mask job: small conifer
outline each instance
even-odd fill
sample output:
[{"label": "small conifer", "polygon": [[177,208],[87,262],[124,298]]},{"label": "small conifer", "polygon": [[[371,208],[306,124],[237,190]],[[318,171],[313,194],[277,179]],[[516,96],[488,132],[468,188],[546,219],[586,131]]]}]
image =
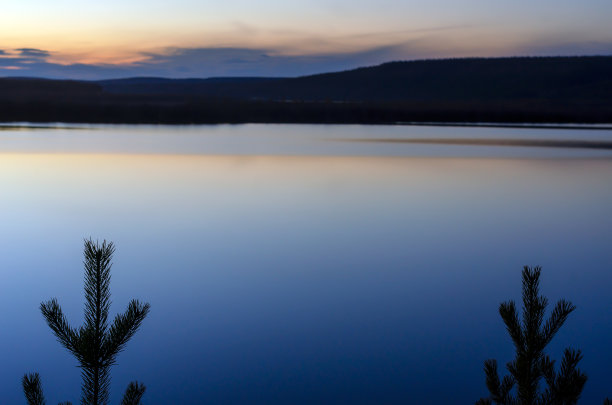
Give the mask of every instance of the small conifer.
[{"label": "small conifer", "polygon": [[[122,351],[129,340],[137,331],[150,310],[150,304],[132,300],[124,313],[116,316],[111,325],[108,321],[110,306],[110,272],[112,264],[111,260],[115,249],[112,242],[100,244],[89,239],[85,241],[84,251],[85,283],[85,324],[78,328],[71,327],[56,299],[52,299],[41,304],[40,308],[44,318],[58,340],[77,360],[81,369],[82,381],[81,405],[107,405],[109,400],[110,368],[116,361],[117,355]],[[45,401],[38,373],[24,375],[22,382],[24,393],[29,405],[44,405]],[[128,386],[121,405],[138,405],[145,391],[145,386],[133,381]]]}]

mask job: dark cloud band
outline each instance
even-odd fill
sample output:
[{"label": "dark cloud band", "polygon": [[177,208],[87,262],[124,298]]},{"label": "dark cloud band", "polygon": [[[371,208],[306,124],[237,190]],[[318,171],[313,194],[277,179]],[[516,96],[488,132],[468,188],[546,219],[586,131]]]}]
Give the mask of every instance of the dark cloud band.
[{"label": "dark cloud band", "polygon": [[19,55],[23,57],[42,58],[46,58],[50,56],[50,52],[45,50],[33,48],[19,48],[14,50],[19,53]]},{"label": "dark cloud band", "polygon": [[[308,55],[285,55],[273,49],[229,48],[169,48],[163,51],[142,53],[144,59],[140,62],[128,64],[77,64],[63,65],[47,61],[52,53],[44,49],[29,48],[21,48],[10,51],[0,50],[0,76],[20,76],[93,80],[142,76],[178,78],[235,77],[253,76],[274,77],[292,77],[327,72],[344,70],[396,60],[449,57],[455,56],[433,51],[427,44],[414,42],[395,45],[376,47],[362,51],[349,53],[335,53]],[[585,43],[581,44],[561,45],[547,44],[539,48],[525,46],[523,51],[524,55],[568,55],[568,49],[572,55],[593,54],[593,50],[610,50],[606,52],[595,52],[601,54],[612,54],[612,44],[600,44]]]}]

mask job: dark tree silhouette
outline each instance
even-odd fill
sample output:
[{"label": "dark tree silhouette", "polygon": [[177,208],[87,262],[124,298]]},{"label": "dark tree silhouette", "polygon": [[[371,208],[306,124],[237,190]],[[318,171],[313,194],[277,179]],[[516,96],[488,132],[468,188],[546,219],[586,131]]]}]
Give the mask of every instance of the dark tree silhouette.
[{"label": "dark tree silhouette", "polygon": [[131,382],[128,386],[124,395],[121,405],[138,405],[146,389],[144,385],[137,382]]},{"label": "dark tree silhouette", "polygon": [[[491,396],[476,402],[481,405],[494,403],[504,405],[568,405],[577,403],[587,378],[576,366],[582,358],[580,350],[565,349],[559,372],[555,370],[555,361],[551,360],[544,350],[576,307],[569,302],[561,299],[555,306],[548,320],[544,321],[545,312],[548,302],[547,298],[539,295],[540,267],[532,268],[525,266],[522,272],[522,295],[523,305],[522,320],[520,320],[514,301],[508,301],[500,304],[499,312],[515,347],[517,357],[506,366],[509,373],[500,380],[496,360],[487,360],[484,364],[486,383]],[[541,391],[539,386],[542,379],[546,384],[546,388]]]},{"label": "dark tree silhouette", "polygon": [[[85,324],[77,329],[70,326],[61,308],[55,298],[41,304],[40,309],[47,323],[60,343],[78,360],[82,376],[82,386],[81,405],[105,405],[109,403],[110,367],[115,364],[117,355],[124,349],[126,344],[138,329],[150,310],[149,303],[142,304],[137,299],[130,302],[125,313],[117,315],[110,326],[108,322],[108,315],[110,307],[110,280],[111,260],[115,249],[113,243],[105,241],[101,244],[85,239],[84,251],[85,281]],[[45,403],[38,373],[24,376],[23,381],[24,392],[29,404],[41,405]],[[138,405],[145,390],[144,385],[132,381],[126,391],[122,404]]]},{"label": "dark tree silhouette", "polygon": [[42,390],[41,382],[40,381],[40,377],[38,373],[33,373],[27,374],[22,378],[22,384],[28,405],[45,405],[46,403]]}]

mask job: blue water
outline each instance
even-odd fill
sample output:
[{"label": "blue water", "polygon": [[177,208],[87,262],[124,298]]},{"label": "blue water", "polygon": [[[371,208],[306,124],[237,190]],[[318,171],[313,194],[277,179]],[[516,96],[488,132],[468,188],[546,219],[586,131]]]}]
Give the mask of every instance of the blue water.
[{"label": "blue water", "polygon": [[84,237],[113,240],[117,247],[112,275],[113,313],[124,310],[131,297],[149,301],[153,309],[112,370],[111,402],[116,404],[129,381],[136,379],[147,384],[146,404],[343,404],[472,403],[486,394],[482,361],[495,357],[502,365],[513,357],[512,346],[496,309],[501,301],[520,298],[520,272],[523,265],[543,265],[542,292],[553,302],[563,297],[578,306],[548,349],[551,357],[559,359],[565,346],[580,348],[585,355],[580,367],[589,375],[582,403],[599,403],[612,393],[610,333],[612,328],[612,150],[598,149],[359,142],[374,139],[448,138],[571,139],[612,140],[612,131],[488,128],[274,125],[155,127],[151,126],[57,126],[49,128],[6,128],[0,131],[0,353],[0,402],[24,403],[19,380],[25,372],[39,371],[49,403],[79,399],[80,373],[75,360],[56,342],[37,309],[40,302],[57,296],[73,326],[82,323],[83,292],[82,245]]}]

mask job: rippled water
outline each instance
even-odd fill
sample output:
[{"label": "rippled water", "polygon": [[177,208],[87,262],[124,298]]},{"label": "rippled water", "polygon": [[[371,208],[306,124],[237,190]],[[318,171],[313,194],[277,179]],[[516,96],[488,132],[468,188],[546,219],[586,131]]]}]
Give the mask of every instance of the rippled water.
[{"label": "rippled water", "polygon": [[276,404],[339,404],[472,403],[486,393],[481,363],[492,356],[503,364],[511,359],[512,347],[496,308],[501,301],[520,298],[520,271],[523,265],[543,265],[542,290],[553,302],[563,296],[578,306],[549,348],[552,358],[559,358],[563,348],[570,345],[584,350],[582,366],[589,376],[583,403],[598,403],[611,394],[609,334],[612,330],[612,186],[612,131],[579,129],[274,125],[214,126],[54,126],[41,128],[6,127],[0,133],[0,334],[1,340],[0,395],[5,403],[23,403],[19,380],[26,371],[40,371],[50,404],[68,400],[78,403],[80,378],[75,361],[55,341],[38,310],[39,302],[57,296],[73,325],[82,323],[82,239],[88,237],[113,240],[117,246],[113,270],[113,313],[124,309],[131,297],[150,301],[153,311],[113,368],[112,403],[116,403],[129,380],[138,379],[147,385],[146,403]]}]

